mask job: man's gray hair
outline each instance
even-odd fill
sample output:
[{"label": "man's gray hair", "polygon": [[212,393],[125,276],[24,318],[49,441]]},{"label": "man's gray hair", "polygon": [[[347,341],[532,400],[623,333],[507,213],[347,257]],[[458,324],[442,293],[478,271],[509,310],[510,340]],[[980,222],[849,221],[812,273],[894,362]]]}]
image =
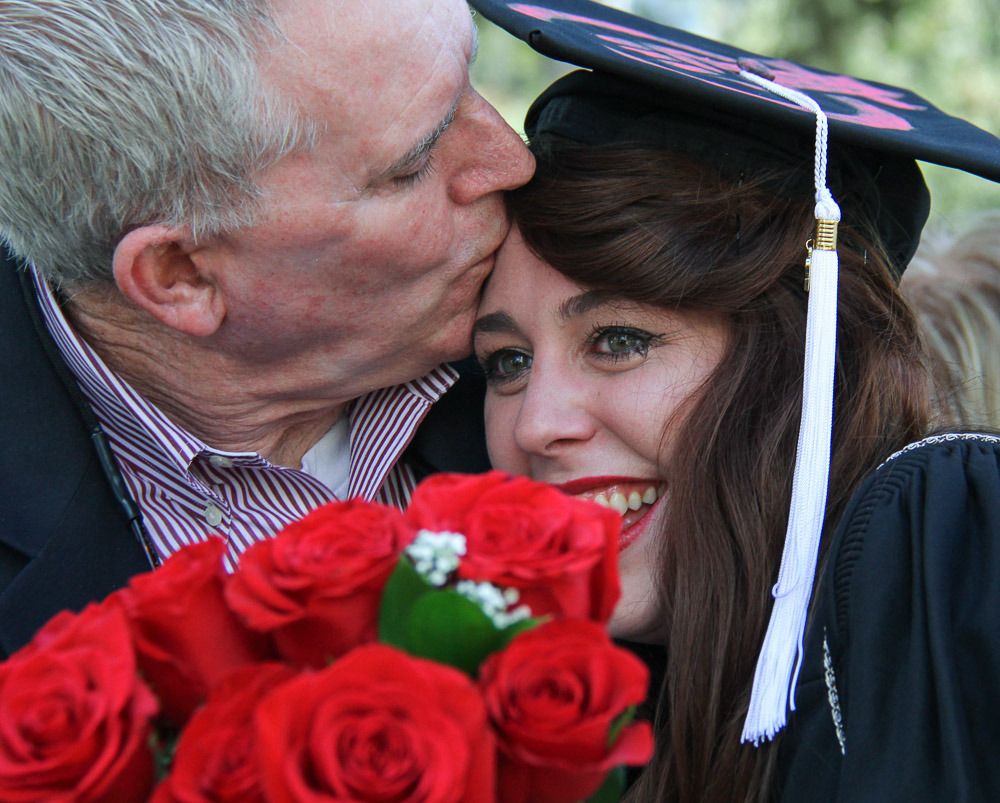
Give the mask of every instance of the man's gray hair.
[{"label": "man's gray hair", "polygon": [[0,0],[0,234],[20,257],[32,261],[51,282],[68,285],[111,279],[113,248],[128,231],[147,224],[189,225],[197,239],[251,223],[257,195],[255,176],[263,168],[312,140],[313,128],[293,111],[291,101],[266,88],[259,71],[261,53],[281,40],[267,0]]}]

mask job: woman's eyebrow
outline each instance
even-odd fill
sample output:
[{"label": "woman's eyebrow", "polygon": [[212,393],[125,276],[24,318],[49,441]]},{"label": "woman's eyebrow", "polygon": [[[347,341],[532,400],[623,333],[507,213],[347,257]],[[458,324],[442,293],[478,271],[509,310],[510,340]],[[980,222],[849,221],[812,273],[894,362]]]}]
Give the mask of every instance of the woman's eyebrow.
[{"label": "woman's eyebrow", "polygon": [[[620,296],[611,291],[605,290],[589,290],[568,298],[560,304],[558,313],[560,318],[565,321],[573,317],[581,315],[596,308],[620,302],[624,303]],[[478,334],[490,333],[520,334],[520,329],[511,315],[503,310],[484,315],[477,319],[473,326],[473,338]]]},{"label": "woman's eyebrow", "polygon": [[481,333],[495,333],[516,334],[520,331],[511,315],[502,311],[497,311],[483,316],[477,319],[473,326],[473,337]]},{"label": "woman's eyebrow", "polygon": [[566,299],[560,306],[559,311],[560,318],[565,321],[573,317],[581,315],[599,307],[621,300],[619,296],[610,291],[604,290],[589,290]]}]

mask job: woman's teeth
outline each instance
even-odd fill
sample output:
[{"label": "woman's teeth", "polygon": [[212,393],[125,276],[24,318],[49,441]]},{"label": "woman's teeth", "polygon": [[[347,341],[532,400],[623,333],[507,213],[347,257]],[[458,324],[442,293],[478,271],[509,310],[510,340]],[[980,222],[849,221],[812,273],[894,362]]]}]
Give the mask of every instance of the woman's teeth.
[{"label": "woman's teeth", "polygon": [[626,492],[617,490],[612,492],[602,492],[592,496],[585,496],[600,505],[614,510],[624,517],[629,511],[637,511],[644,505],[653,505],[662,495],[665,488],[650,485],[644,489],[637,489]]}]

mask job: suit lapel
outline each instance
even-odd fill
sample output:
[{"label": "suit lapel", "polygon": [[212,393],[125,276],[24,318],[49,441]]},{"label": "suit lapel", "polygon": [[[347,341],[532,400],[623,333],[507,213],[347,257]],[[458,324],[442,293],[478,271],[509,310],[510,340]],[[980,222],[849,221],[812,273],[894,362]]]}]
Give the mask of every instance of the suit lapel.
[{"label": "suit lapel", "polygon": [[433,406],[419,428],[405,456],[406,461],[420,480],[433,473],[444,472],[479,473],[489,470],[490,466],[486,448],[483,415],[483,403],[485,392],[485,381],[477,365],[470,359],[451,365],[459,371],[459,379]]},{"label": "suit lapel", "polygon": [[48,337],[32,298],[25,293],[14,262],[6,257],[0,272],[0,376],[5,376],[0,402],[0,481],[0,545],[1,581],[13,578],[0,591],[0,652],[8,652],[22,645],[45,620],[63,608],[78,609],[125,583],[130,575],[149,567],[104,479],[81,416],[49,359],[41,338]]}]

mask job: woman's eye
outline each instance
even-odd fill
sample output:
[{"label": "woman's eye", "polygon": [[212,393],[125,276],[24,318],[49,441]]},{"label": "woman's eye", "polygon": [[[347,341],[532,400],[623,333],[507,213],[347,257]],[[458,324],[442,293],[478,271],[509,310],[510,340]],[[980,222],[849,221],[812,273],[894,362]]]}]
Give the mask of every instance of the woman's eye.
[{"label": "woman's eye", "polygon": [[590,342],[592,352],[603,358],[617,361],[627,359],[634,356],[645,357],[649,350],[652,342],[656,336],[642,330],[625,327],[607,327],[595,331],[591,337]]},{"label": "woman's eye", "polygon": [[532,355],[526,352],[513,349],[500,349],[486,356],[481,362],[488,384],[501,384],[518,378],[530,369],[532,364]]}]

